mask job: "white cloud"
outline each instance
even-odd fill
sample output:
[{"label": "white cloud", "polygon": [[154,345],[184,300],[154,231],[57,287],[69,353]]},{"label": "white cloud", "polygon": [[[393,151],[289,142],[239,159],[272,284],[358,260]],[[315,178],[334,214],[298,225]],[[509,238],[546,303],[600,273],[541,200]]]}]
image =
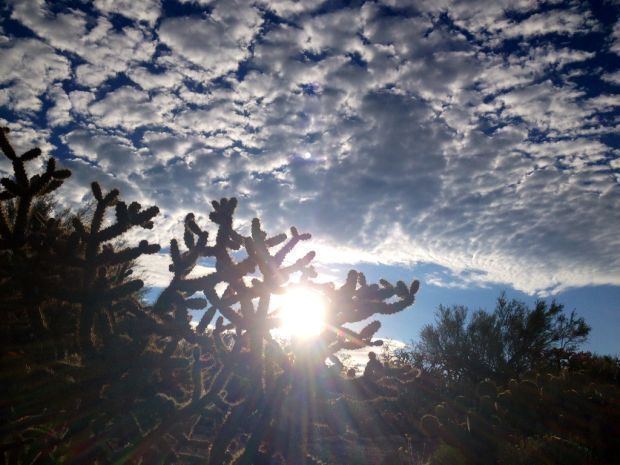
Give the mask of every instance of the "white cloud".
[{"label": "white cloud", "polygon": [[86,33],[87,23],[87,19],[85,14],[75,9],[69,9],[64,12],[55,14],[51,12],[49,6],[45,0],[11,0],[13,11],[11,17],[20,22],[32,30],[39,36],[49,41],[52,46],[64,50],[74,50],[80,39]]},{"label": "white cloud", "polygon": [[142,142],[159,160],[165,162],[176,157],[184,157],[190,150],[197,141],[189,139],[182,139],[173,134],[149,131],[148,131],[143,135]]},{"label": "white cloud", "polygon": [[121,127],[130,131],[138,127],[161,123],[164,117],[173,110],[177,102],[171,97],[164,94],[157,95],[151,98],[147,93],[125,85],[106,94],[104,98],[91,104],[88,109],[91,116],[96,117],[97,124],[106,127]]},{"label": "white cloud", "polygon": [[362,43],[358,35],[361,31],[362,23],[361,11],[345,9],[337,12],[326,14],[307,19],[301,23],[302,30],[298,35],[298,47],[302,50],[307,50],[315,53],[319,53],[326,50],[350,52],[361,47]]},{"label": "white cloud", "polygon": [[155,50],[156,43],[150,40],[150,34],[141,29],[128,27],[124,28],[121,32],[117,32],[106,18],[100,17],[96,26],[75,45],[72,50],[86,59],[88,63],[77,67],[77,79],[79,83],[91,87],[96,87],[118,73],[127,71],[128,67],[133,63],[149,60]]},{"label": "white cloud", "polygon": [[620,70],[611,73],[607,73],[601,76],[603,80],[616,85],[620,85]]},{"label": "white cloud", "polygon": [[123,137],[87,130],[80,129],[69,132],[66,136],[63,136],[63,142],[69,146],[75,156],[83,158],[98,164],[105,172],[112,173],[118,176],[124,177],[130,174],[134,170],[139,170],[141,162],[139,153],[130,141]]},{"label": "white cloud", "polygon": [[611,37],[611,42],[610,51],[614,52],[615,54],[620,55],[620,20],[618,21],[617,21],[613,29]]},{"label": "white cloud", "polygon": [[108,78],[126,70],[130,63],[148,60],[155,50],[155,45],[150,39],[150,34],[142,29],[134,27],[126,27],[121,31],[116,30],[105,16],[97,18],[95,25],[89,30],[86,14],[78,10],[70,9],[61,13],[53,13],[45,0],[22,0],[13,2],[12,18],[21,22],[54,47],[60,50],[73,52],[87,62],[77,67],[78,83],[93,87],[100,85]]},{"label": "white cloud", "polygon": [[503,24],[499,24],[494,27],[495,30],[507,38],[522,37],[530,37],[556,33],[557,34],[566,35],[591,32],[595,24],[589,14],[585,12],[576,10],[552,10],[541,13],[536,13],[521,21],[507,21]]},{"label": "white cloud", "polygon": [[[172,263],[169,255],[158,253],[157,254],[143,255],[138,259],[137,275],[144,281],[146,287],[163,288],[167,287],[172,279],[173,275],[168,269],[169,265]],[[215,272],[214,268],[201,265],[196,265],[188,277],[193,278],[203,276]]]},{"label": "white cloud", "polygon": [[262,6],[271,10],[280,16],[285,17],[302,14],[317,9],[320,5],[324,3],[324,0],[306,0],[302,1],[292,0],[260,0],[259,3]]},{"label": "white cloud", "polygon": [[61,85],[55,85],[48,93],[48,98],[54,102],[52,107],[48,109],[46,116],[49,125],[53,127],[66,125],[72,121],[70,113],[72,106],[70,99],[64,90]]},{"label": "white cloud", "polygon": [[526,59],[522,61],[528,62],[546,67],[551,65],[561,68],[567,65],[587,60],[595,56],[595,52],[588,52],[581,50],[576,50],[564,47],[565,48],[557,48],[548,45],[544,47],[533,48]]},{"label": "white cloud", "polygon": [[[457,0],[439,0],[431,2],[417,2],[417,7],[436,16],[442,13],[447,13],[457,25],[468,30],[472,33],[485,34],[486,31],[493,28],[499,21],[505,19],[505,13],[508,11],[524,13],[533,9],[537,6],[539,0],[519,0],[515,1],[507,0],[471,0],[467,1]],[[386,3],[401,7],[412,6],[407,0],[389,0]]]},{"label": "white cloud", "polygon": [[95,95],[91,92],[76,90],[69,93],[69,98],[71,102],[72,107],[78,115],[87,114],[88,110],[88,105],[95,99]]},{"label": "white cloud", "polygon": [[35,39],[14,39],[0,46],[0,84],[7,87],[0,89],[0,99],[6,106],[19,112],[28,112],[40,110],[42,104],[40,97],[57,82],[70,78],[70,63],[66,58],[56,53],[53,48]]},{"label": "white cloud", "polygon": [[151,25],[155,23],[160,15],[161,5],[159,0],[143,0],[139,1],[127,0],[95,0],[95,7],[105,14],[119,14],[138,21],[143,21]]},{"label": "white cloud", "polygon": [[555,86],[550,80],[542,83],[519,88],[498,96],[497,101],[502,104],[502,112],[505,116],[521,118],[529,125],[544,131],[550,131],[558,135],[563,135],[570,131],[574,131],[583,126],[583,123],[593,112],[585,108],[580,101],[584,96],[583,92],[566,86],[562,87]]},{"label": "white cloud", "polygon": [[[619,34],[599,28],[586,6],[541,8],[533,1],[422,2],[407,10],[411,15],[386,15],[379,2],[367,2],[361,7],[315,13],[321,2],[194,2],[208,7],[203,15],[159,18],[158,2],[136,2],[122,13],[136,21],[122,28],[115,26],[112,2],[98,2],[96,6],[108,16],[89,17],[79,10],[52,8],[40,1],[13,2],[13,18],[33,30],[43,40],[8,38],[2,45],[0,103],[19,114],[17,126],[25,137],[37,132],[30,112],[45,108],[47,120],[76,159],[66,161],[75,173],[67,202],[81,202],[93,177],[110,186],[120,186],[125,196],[162,206],[156,234],[163,244],[178,231],[186,211],[206,212],[209,199],[230,195],[240,196],[239,225],[257,214],[273,232],[295,224],[315,234],[320,261],[338,263],[439,264],[459,276],[463,285],[502,282],[528,292],[547,292],[588,284],[619,284],[618,221],[610,212],[620,209],[618,151],[604,135],[617,133],[617,96],[586,83],[596,79],[617,85],[617,72],[604,64],[596,70],[591,65],[607,44],[614,52]],[[605,32],[600,52],[577,49],[567,36],[592,33],[592,41]],[[286,18],[286,22],[264,22],[261,7]],[[412,3],[391,0],[384,5],[408,9]],[[115,75],[123,85],[111,84]],[[73,120],[79,127],[64,127]]]},{"label": "white cloud", "polygon": [[203,19],[195,17],[180,17],[164,19],[159,29],[159,35],[162,41],[174,51],[201,68],[202,79],[211,79],[235,70],[240,62],[248,57],[248,48],[263,21],[257,10],[243,2],[217,2],[209,16]]},{"label": "white cloud", "polygon": [[154,73],[143,67],[138,66],[128,69],[127,73],[128,77],[141,87],[144,90],[149,91],[157,89],[175,89],[181,85],[183,78],[181,74],[173,69],[169,69],[159,73]]}]

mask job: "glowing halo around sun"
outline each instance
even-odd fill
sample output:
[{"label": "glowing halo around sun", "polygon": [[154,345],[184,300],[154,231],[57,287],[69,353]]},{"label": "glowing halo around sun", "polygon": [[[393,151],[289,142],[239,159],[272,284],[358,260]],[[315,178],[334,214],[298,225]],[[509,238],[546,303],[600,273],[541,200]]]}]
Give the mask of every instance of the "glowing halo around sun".
[{"label": "glowing halo around sun", "polygon": [[309,339],[317,336],[323,331],[325,324],[326,305],[323,296],[314,290],[302,287],[295,287],[283,294],[279,300],[279,318],[281,322],[280,330],[288,337],[302,339]]}]

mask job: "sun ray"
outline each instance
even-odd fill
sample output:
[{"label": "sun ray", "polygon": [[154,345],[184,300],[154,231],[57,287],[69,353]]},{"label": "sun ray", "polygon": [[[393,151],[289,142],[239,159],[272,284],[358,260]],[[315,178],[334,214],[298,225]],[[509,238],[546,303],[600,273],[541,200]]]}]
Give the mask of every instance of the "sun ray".
[{"label": "sun ray", "polygon": [[295,287],[284,294],[280,300],[279,313],[279,317],[281,321],[281,328],[284,333],[291,338],[308,339],[318,336],[325,329],[325,315],[326,309],[325,300],[321,294],[311,289],[304,287]]}]

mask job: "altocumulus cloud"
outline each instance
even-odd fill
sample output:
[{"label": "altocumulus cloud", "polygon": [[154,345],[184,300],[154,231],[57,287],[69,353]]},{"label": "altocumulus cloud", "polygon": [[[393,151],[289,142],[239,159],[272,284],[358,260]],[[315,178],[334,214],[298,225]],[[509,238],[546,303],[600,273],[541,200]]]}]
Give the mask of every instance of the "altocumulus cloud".
[{"label": "altocumulus cloud", "polygon": [[122,188],[127,197],[163,206],[159,233],[164,244],[187,211],[207,212],[209,199],[233,195],[242,196],[240,222],[258,213],[274,230],[294,224],[313,233],[330,253],[319,255],[322,260],[412,265],[421,262],[440,264],[466,281],[507,283],[529,293],[555,292],[569,287],[602,284],[620,285],[620,169],[618,143],[620,35],[617,6],[594,7],[579,1],[400,1],[332,2],[310,1],[120,1],[46,2],[42,0],[15,0],[3,5],[0,38],[0,120],[14,130],[14,139],[25,148],[34,141],[61,158],[74,172],[74,191],[65,193],[67,203],[82,203],[91,179]]}]

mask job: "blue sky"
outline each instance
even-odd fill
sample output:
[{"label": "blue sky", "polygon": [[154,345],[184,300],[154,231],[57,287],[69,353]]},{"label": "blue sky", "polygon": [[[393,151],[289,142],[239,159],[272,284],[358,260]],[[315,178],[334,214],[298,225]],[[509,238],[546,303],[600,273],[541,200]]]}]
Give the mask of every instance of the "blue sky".
[{"label": "blue sky", "polygon": [[[405,340],[415,338],[422,324],[431,322],[436,305],[458,303],[490,309],[500,291],[527,301],[553,297],[586,318],[593,328],[588,350],[620,354],[620,168],[619,145],[620,34],[619,7],[610,1],[365,1],[140,1],[120,0],[70,1],[17,0],[0,3],[0,124],[11,126],[13,139],[23,150],[35,144],[59,158],[74,174],[61,202],[78,207],[89,199],[88,186],[92,180],[120,188],[125,198],[162,207],[156,234],[161,245],[180,235],[182,218],[190,210],[205,219],[210,199],[236,195],[240,200],[238,224],[242,230],[253,216],[261,217],[266,228],[277,233],[293,225],[313,233],[318,265],[328,278],[343,279],[347,268],[364,269],[369,278],[420,279],[422,285],[416,307],[385,320],[380,335]],[[166,256],[150,257],[144,264],[152,286],[165,283]],[[0,173],[10,168],[1,160]]]}]

